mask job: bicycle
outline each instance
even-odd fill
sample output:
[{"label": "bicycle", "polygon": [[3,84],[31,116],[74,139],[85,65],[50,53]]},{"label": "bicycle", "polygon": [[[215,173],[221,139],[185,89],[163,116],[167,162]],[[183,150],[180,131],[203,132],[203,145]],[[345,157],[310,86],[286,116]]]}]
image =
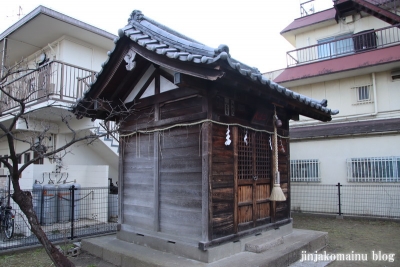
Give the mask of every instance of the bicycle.
[{"label": "bicycle", "polygon": [[12,207],[6,203],[3,204],[4,200],[4,197],[0,197],[0,218],[1,226],[0,224],[1,229],[4,233],[7,239],[11,239],[13,237],[14,231],[14,218],[15,216],[12,211]]}]

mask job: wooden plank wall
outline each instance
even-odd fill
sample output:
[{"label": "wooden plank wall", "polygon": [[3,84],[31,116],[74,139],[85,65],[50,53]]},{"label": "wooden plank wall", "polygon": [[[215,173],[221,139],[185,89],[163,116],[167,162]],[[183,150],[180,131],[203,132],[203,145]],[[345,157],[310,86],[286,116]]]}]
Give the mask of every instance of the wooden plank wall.
[{"label": "wooden plank wall", "polygon": [[139,228],[147,230],[153,230],[154,226],[154,156],[154,134],[143,134],[139,135],[135,135],[126,139],[126,144],[124,152],[123,174],[124,178],[124,183],[123,200],[122,202],[124,214],[124,223]]},{"label": "wooden plank wall", "polygon": [[213,124],[212,129],[212,140],[213,144],[212,155],[212,229],[212,237],[213,239],[225,236],[234,233],[234,167],[233,145],[225,146],[227,127]]},{"label": "wooden plank wall", "polygon": [[166,103],[160,105],[160,119],[164,119],[176,117],[191,114],[198,113],[202,112],[202,100],[200,96],[195,96],[191,97],[176,101],[170,101]]},{"label": "wooden plank wall", "polygon": [[160,217],[160,231],[171,234],[175,234],[184,237],[200,239],[202,234],[201,221],[202,223],[202,164],[201,149],[199,142],[201,137],[199,125],[188,127],[182,127],[169,130],[160,133],[160,193],[159,197]]}]

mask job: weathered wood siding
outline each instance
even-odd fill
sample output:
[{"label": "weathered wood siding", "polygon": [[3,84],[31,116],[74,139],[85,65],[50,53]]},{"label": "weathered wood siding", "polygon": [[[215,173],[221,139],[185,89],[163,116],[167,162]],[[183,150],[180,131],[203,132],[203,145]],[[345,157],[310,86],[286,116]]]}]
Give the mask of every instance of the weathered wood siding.
[{"label": "weathered wood siding", "polygon": [[154,121],[155,111],[154,106],[149,106],[151,107],[146,107],[139,110],[136,110],[133,115],[126,119],[123,126],[127,128],[131,126],[142,125]]},{"label": "weathered wood siding", "polygon": [[201,97],[194,96],[176,101],[169,101],[160,105],[160,119],[164,119],[176,117],[191,114],[198,113],[202,111],[202,102]]},{"label": "weathered wood siding", "polygon": [[163,232],[193,238],[201,239],[201,226],[202,174],[201,147],[199,146],[200,128],[197,126],[176,128],[172,130],[165,131],[160,134],[160,190],[159,204],[160,212],[160,231]]},{"label": "weathered wood siding", "polygon": [[122,202],[124,214],[124,223],[139,228],[149,230],[153,230],[154,220],[154,149],[153,134],[147,135],[135,135],[126,139],[126,146],[124,150],[124,161],[123,165],[124,185],[123,198]]},{"label": "weathered wood siding", "polygon": [[212,141],[213,145],[212,154],[212,228],[212,237],[213,239],[225,236],[234,233],[234,217],[233,219],[234,211],[234,162],[233,145],[225,146],[227,127],[215,124],[212,125]]}]

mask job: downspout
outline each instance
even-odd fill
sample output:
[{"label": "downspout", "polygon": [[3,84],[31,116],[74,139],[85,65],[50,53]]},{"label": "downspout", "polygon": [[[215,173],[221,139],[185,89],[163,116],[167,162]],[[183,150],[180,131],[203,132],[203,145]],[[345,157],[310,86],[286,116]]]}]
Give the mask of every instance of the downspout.
[{"label": "downspout", "polygon": [[377,115],[378,111],[377,97],[376,82],[375,76],[375,72],[373,72],[372,75],[373,90],[374,102],[374,113],[370,114],[373,116]]}]

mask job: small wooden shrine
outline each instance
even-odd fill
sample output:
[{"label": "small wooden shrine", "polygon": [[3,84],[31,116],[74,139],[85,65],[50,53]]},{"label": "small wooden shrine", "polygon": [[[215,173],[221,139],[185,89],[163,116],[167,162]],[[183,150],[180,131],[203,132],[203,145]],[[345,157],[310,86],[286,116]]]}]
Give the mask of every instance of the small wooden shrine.
[{"label": "small wooden shrine", "polygon": [[[96,80],[75,107],[74,111],[78,116],[88,109],[94,109],[88,116],[101,119],[109,118],[109,111],[101,102],[106,100],[109,106],[134,108],[135,112],[126,118],[112,118],[122,122],[120,136],[119,217],[118,239],[147,245],[165,251],[171,251],[170,244],[191,245],[200,252],[252,235],[291,224],[289,168],[290,164],[289,137],[289,119],[297,119],[301,115],[327,122],[336,112],[326,107],[326,100],[318,101],[296,93],[270,81],[258,71],[232,58],[226,45],[214,49],[180,34],[146,17],[139,11],[133,11],[127,26],[120,30],[115,49],[109,53],[109,58]],[[280,186],[285,195],[286,201],[271,201],[270,196],[277,171],[280,175]]]}]

